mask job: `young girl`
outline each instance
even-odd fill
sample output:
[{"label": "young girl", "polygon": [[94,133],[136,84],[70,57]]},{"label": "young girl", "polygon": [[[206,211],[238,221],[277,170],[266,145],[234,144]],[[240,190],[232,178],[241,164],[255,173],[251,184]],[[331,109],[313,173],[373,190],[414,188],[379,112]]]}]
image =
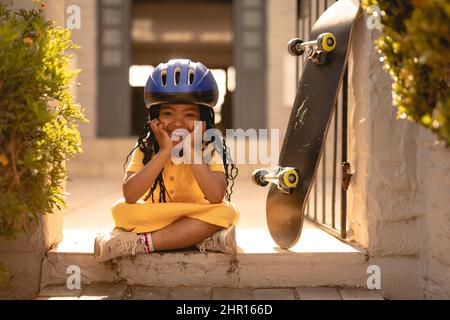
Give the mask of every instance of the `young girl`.
[{"label": "young girl", "polygon": [[[196,246],[202,252],[209,250],[236,254],[235,229],[239,216],[238,209],[229,202],[237,172],[235,165],[231,163],[224,141],[213,140],[215,144],[220,143],[221,154],[213,151],[212,160],[209,164],[204,163],[202,151],[211,143],[202,143],[201,149],[192,144],[188,150],[175,151],[180,139],[178,132],[193,133],[195,122],[202,121],[202,132],[214,128],[214,108],[218,98],[218,88],[212,73],[202,63],[194,63],[188,60],[177,59],[158,66],[151,74],[145,88],[144,98],[149,112],[149,121],[145,126],[136,146],[127,157],[127,162],[132,152],[132,158],[126,169],[123,185],[124,199],[119,199],[111,208],[116,227],[112,233],[97,235],[94,247],[94,258],[98,261],[105,261],[117,257]],[[200,158],[200,162],[174,163],[174,154],[185,155],[186,151],[191,160]],[[225,195],[228,201],[223,201]]]}]

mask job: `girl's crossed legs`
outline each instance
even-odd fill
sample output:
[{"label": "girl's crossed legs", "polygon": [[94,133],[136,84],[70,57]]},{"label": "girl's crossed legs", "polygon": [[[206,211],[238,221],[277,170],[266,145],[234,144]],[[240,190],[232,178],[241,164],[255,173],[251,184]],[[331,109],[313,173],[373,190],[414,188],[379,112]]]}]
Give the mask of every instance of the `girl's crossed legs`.
[{"label": "girl's crossed legs", "polygon": [[[196,246],[202,253],[206,250],[219,251],[229,253],[236,253],[236,247],[234,222],[239,215],[232,206],[224,205],[210,205],[206,206],[195,204],[152,204],[150,209],[148,204],[143,203],[129,204],[120,201],[112,206],[112,214],[117,228],[111,233],[96,236],[94,250],[95,260],[104,261],[120,256],[131,255],[138,253],[150,253],[154,251],[162,251],[186,248]],[[224,229],[224,225],[231,227]]]},{"label": "girl's crossed legs", "polygon": [[159,230],[149,233],[135,234],[137,233],[124,231],[123,229],[117,228],[111,233],[98,235],[95,241],[94,250],[94,258],[98,261],[106,261],[117,257],[130,255],[150,253],[154,251],[162,251],[187,248],[195,246],[202,252],[209,250],[235,254],[237,250],[235,238],[235,229],[234,225],[227,229],[196,219],[185,217]]},{"label": "girl's crossed legs", "polygon": [[151,233],[152,240],[155,251],[160,251],[178,249],[186,248],[194,246],[206,239],[210,237],[217,232],[225,228],[212,224],[192,218],[185,217],[166,227]]}]

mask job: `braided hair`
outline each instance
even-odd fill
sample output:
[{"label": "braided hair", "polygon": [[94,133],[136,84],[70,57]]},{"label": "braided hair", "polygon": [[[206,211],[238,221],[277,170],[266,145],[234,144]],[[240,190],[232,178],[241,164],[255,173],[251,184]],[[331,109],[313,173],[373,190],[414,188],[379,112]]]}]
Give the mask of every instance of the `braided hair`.
[{"label": "braided hair", "polygon": [[[155,136],[152,131],[149,122],[154,119],[158,118],[161,107],[161,105],[151,107],[148,114],[148,120],[143,129],[141,134],[138,139],[138,143],[127,156],[123,169],[126,170],[126,165],[133,151],[138,148],[144,153],[143,164],[147,164],[151,159],[159,150],[159,146]],[[224,140],[223,139],[222,158],[225,172],[227,188],[225,197],[227,201],[231,201],[231,196],[233,192],[234,184],[238,174],[238,169],[232,161],[229,149]],[[165,186],[163,176],[164,169],[162,169],[143,201],[147,201],[151,197],[153,203],[155,203],[154,192],[159,185],[160,190],[158,202],[163,203],[167,202],[166,196],[170,197]],[[206,130],[214,128],[214,113],[213,109],[199,104],[200,120],[206,122]],[[210,141],[205,145],[207,146],[211,143],[216,142],[214,141]]]}]

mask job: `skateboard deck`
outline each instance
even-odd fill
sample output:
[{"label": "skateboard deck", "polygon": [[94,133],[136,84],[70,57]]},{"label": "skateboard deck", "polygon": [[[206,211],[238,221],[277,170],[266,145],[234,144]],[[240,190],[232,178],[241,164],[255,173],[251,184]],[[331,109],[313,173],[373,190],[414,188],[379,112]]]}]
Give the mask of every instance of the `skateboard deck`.
[{"label": "skateboard deck", "polygon": [[295,245],[300,237],[302,229],[307,199],[316,175],[317,169],[328,129],[337,101],[346,68],[353,25],[360,8],[350,0],[339,0],[327,9],[319,18],[312,29],[309,43],[295,38],[289,42],[288,49],[291,54],[299,55],[306,54],[307,58],[299,83],[297,92],[279,158],[278,167],[271,170],[258,170],[253,173],[252,178],[254,182],[261,186],[271,183],[266,204],[266,215],[268,228],[273,239],[281,248],[288,249]]}]

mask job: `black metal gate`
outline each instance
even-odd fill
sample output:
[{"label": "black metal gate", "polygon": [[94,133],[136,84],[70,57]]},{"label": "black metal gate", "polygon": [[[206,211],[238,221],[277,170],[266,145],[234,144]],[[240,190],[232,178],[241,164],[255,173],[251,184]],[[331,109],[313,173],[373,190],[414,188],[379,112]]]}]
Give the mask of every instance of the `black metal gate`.
[{"label": "black metal gate", "polygon": [[[330,125],[326,138],[324,150],[318,168],[316,178],[307,202],[306,215],[308,219],[335,236],[345,239],[347,235],[346,194],[347,185],[346,181],[349,168],[347,161],[347,96],[348,76],[346,71],[343,81],[339,96],[337,107],[332,119]],[[336,0],[297,0],[297,37],[308,41],[312,27],[319,17]],[[297,61],[297,82],[302,70],[305,58],[299,58]]]}]

